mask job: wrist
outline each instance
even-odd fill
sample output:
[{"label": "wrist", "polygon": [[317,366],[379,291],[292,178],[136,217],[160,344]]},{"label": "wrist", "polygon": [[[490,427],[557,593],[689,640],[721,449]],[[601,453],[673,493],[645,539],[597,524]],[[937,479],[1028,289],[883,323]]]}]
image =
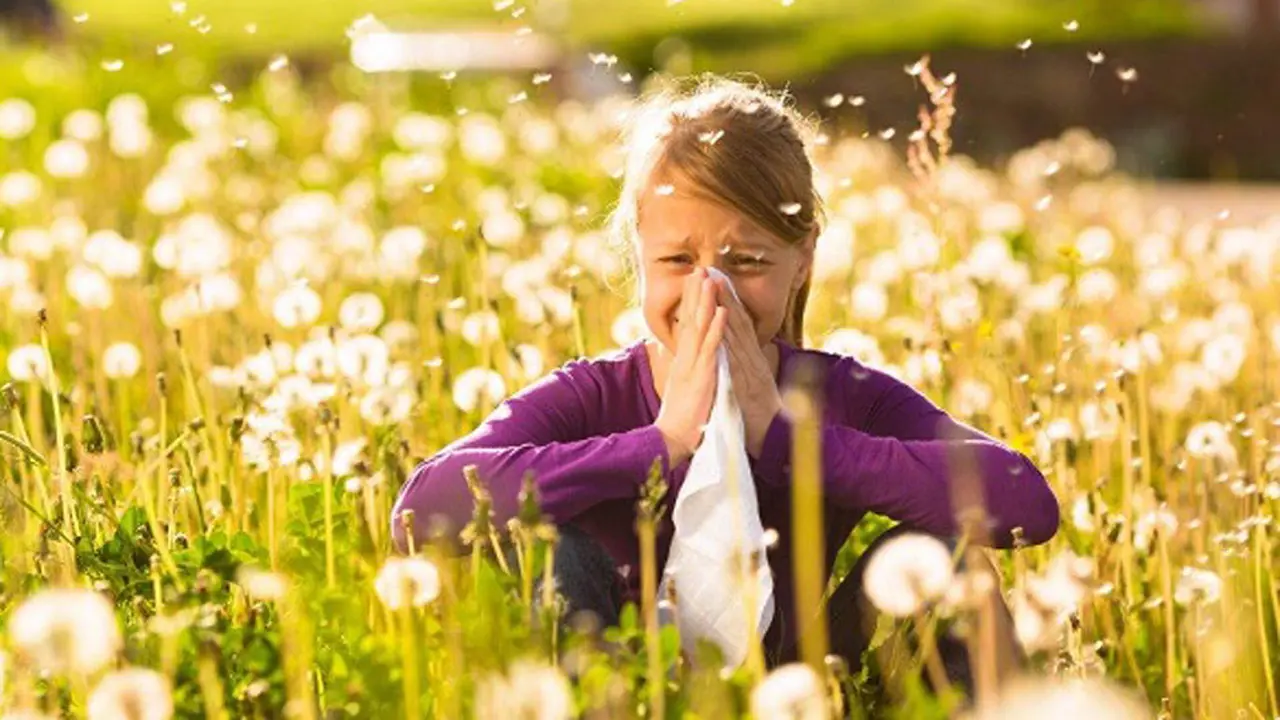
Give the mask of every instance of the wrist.
[{"label": "wrist", "polygon": [[669,467],[675,467],[692,457],[694,451],[688,444],[680,439],[677,435],[666,428],[658,421],[653,424],[659,431],[666,447]]}]

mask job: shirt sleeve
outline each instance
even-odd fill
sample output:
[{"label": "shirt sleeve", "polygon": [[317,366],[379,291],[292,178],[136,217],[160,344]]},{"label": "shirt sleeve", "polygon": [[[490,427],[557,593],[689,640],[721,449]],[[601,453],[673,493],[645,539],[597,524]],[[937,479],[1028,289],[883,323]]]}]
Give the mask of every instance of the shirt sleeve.
[{"label": "shirt sleeve", "polygon": [[[1024,542],[1035,545],[1046,542],[1056,533],[1060,518],[1059,502],[1042,474],[1027,457],[975,429],[957,422],[916,390],[887,374],[871,371],[876,382],[858,381],[858,393],[880,384],[861,429],[833,421],[829,412],[821,430],[823,484],[825,497],[834,505],[883,515],[928,533],[953,537],[960,531],[954,508],[983,504],[992,547],[1012,547],[1014,528],[1021,528]],[[792,434],[792,423],[785,413],[779,413],[768,428],[756,467],[765,482],[780,485],[789,483]],[[828,400],[853,405],[854,379],[836,362],[832,370],[836,376],[828,381]],[[866,377],[867,369],[859,367],[859,374]]]},{"label": "shirt sleeve", "polygon": [[663,473],[669,472],[669,457],[660,431],[651,424],[610,435],[590,436],[587,407],[602,407],[599,386],[585,366],[570,364],[505,400],[475,430],[434,454],[413,471],[399,493],[392,514],[392,534],[397,547],[404,551],[407,543],[400,513],[413,510],[414,538],[424,538],[432,518],[445,521],[450,532],[456,534],[471,520],[475,501],[462,471],[473,464],[482,483],[492,496],[494,520],[501,528],[518,513],[518,496],[526,472],[533,471],[544,514],[561,523],[604,501],[637,497],[655,459],[660,459]]}]

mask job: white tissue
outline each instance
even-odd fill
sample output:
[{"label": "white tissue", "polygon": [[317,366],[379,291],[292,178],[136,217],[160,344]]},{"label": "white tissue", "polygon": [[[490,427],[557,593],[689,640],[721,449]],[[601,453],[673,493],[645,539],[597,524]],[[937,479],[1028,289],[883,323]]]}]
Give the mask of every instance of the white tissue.
[{"label": "white tissue", "polygon": [[[728,667],[738,667],[746,657],[751,638],[745,582],[753,583],[756,607],[751,610],[759,636],[763,638],[774,616],[774,582],[768,563],[758,504],[743,437],[743,418],[733,396],[726,350],[723,344],[717,349],[717,394],[701,443],[694,455],[684,483],[674,503],[673,516],[675,531],[658,597],[665,597],[668,584],[673,584],[676,597],[675,616],[685,651],[691,654],[700,638],[712,641],[723,650]],[[708,274],[727,280],[726,276],[712,267]],[[754,571],[749,556],[757,554]]]}]

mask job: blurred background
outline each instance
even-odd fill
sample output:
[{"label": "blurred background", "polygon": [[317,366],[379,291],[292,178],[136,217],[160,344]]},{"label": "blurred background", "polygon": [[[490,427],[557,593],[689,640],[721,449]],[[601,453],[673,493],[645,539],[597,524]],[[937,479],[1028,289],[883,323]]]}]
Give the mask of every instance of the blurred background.
[{"label": "blurred background", "polygon": [[[922,95],[906,70],[926,52],[940,74],[955,72],[959,85],[956,149],[985,163],[998,163],[1014,151],[1074,127],[1086,128],[1115,145],[1117,168],[1139,176],[1174,181],[1271,181],[1280,176],[1280,0],[657,0],[374,0],[0,0],[3,94],[50,98],[129,91],[163,105],[171,96],[214,87],[233,92],[265,67],[289,66],[309,83],[343,85],[356,72],[397,74],[425,104],[462,103],[454,89],[469,76],[508,76],[528,93],[563,99],[636,91],[651,72],[744,71],[790,89],[805,105],[843,127],[859,127],[904,145]],[[67,66],[90,67],[93,72],[67,72]],[[1187,201],[1217,203],[1196,193]]]}]

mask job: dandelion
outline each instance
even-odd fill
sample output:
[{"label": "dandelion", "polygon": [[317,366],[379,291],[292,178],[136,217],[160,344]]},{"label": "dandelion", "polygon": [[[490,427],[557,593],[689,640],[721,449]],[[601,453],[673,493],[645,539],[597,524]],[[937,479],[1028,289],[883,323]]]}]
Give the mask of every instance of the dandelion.
[{"label": "dandelion", "polygon": [[1138,518],[1134,525],[1132,542],[1135,549],[1143,553],[1149,550],[1152,538],[1157,531],[1166,536],[1170,536],[1177,532],[1179,522],[1176,516],[1163,505],[1158,508],[1144,513]]},{"label": "dandelion", "polygon": [[527,659],[521,659],[513,663],[504,675],[493,674],[481,680],[476,691],[476,717],[510,718],[521,720],[564,720],[574,716],[574,708],[572,690],[562,671],[553,666]]},{"label": "dandelion", "polygon": [[1231,442],[1228,428],[1221,423],[1214,421],[1206,421],[1196,425],[1189,431],[1185,444],[1187,452],[1193,457],[1209,459],[1217,458],[1232,460],[1236,458],[1236,452]]},{"label": "dandelion", "polygon": [[50,375],[48,362],[43,348],[37,344],[26,344],[14,348],[9,354],[7,361],[7,369],[10,377],[16,382],[47,381]]},{"label": "dandelion", "polygon": [[398,610],[407,606],[420,607],[435,600],[440,591],[440,579],[438,569],[429,561],[420,557],[392,557],[387,560],[379,571],[375,579],[375,591],[383,603],[391,610]]},{"label": "dandelion", "polygon": [[309,325],[315,322],[321,311],[321,300],[318,294],[312,289],[304,284],[297,284],[277,295],[273,303],[273,316],[280,325],[287,328]]},{"label": "dandelion", "polygon": [[1222,581],[1220,577],[1211,571],[1189,567],[1184,567],[1179,576],[1174,592],[1174,602],[1184,606],[1195,604],[1211,604],[1215,602],[1221,597]]},{"label": "dandelion", "polygon": [[1088,584],[1094,573],[1094,566],[1092,558],[1078,556],[1068,550],[1055,555],[1044,573],[1028,578],[1026,588],[1029,595],[1040,606],[1064,616],[1075,611],[1087,596]]},{"label": "dandelion", "polygon": [[752,716],[759,718],[774,718],[792,720],[825,720],[831,716],[826,683],[811,666],[804,663],[789,663],[775,669],[752,690],[750,698]]},{"label": "dandelion", "polygon": [[462,320],[461,333],[465,341],[473,346],[479,347],[497,340],[500,334],[500,323],[498,315],[490,310],[481,310],[469,314]]},{"label": "dandelion", "polygon": [[249,566],[242,566],[237,573],[237,583],[241,585],[249,596],[259,600],[270,601],[278,601],[284,598],[288,589],[288,581],[283,575]]},{"label": "dandelion", "polygon": [[985,705],[974,715],[974,720],[1011,720],[1032,717],[1042,720],[1076,720],[1083,717],[1104,718],[1111,720],[1145,720],[1151,714],[1130,691],[1103,679],[1082,679],[1052,680],[1027,677],[1010,683],[1003,688],[997,702]]},{"label": "dandelion", "polygon": [[0,139],[12,141],[21,139],[30,133],[36,125],[37,117],[34,106],[29,102],[20,98],[8,98],[0,102]]},{"label": "dandelion", "polygon": [[56,178],[69,179],[83,176],[89,168],[89,153],[79,141],[72,139],[62,139],[50,144],[44,153],[44,166],[49,175]]},{"label": "dandelion", "polygon": [[1210,376],[1220,385],[1229,384],[1237,378],[1247,357],[1247,350],[1245,340],[1236,334],[1222,334],[1205,343],[1201,350],[1200,363],[1206,372]]},{"label": "dandelion", "polygon": [[8,624],[11,639],[17,651],[28,658],[40,669],[56,673],[91,674],[113,659],[121,646],[121,635],[112,604],[100,594],[86,589],[45,589],[28,598],[13,612]]},{"label": "dandelion", "polygon": [[101,680],[88,699],[87,714],[89,720],[167,720],[173,716],[173,701],[168,679],[163,675],[152,670],[139,668],[129,668],[110,673]]},{"label": "dandelion", "polygon": [[116,342],[106,348],[103,353],[102,362],[103,371],[106,377],[113,379],[126,379],[134,377],[139,372],[141,365],[141,354],[136,345],[128,342]]},{"label": "dandelion", "polygon": [[502,375],[492,370],[476,367],[464,371],[456,377],[452,391],[452,398],[456,406],[464,412],[473,412],[481,403],[482,399],[491,404],[496,404],[504,398],[507,392],[505,380]]},{"label": "dandelion", "polygon": [[43,190],[42,184],[39,178],[32,173],[22,170],[17,170],[0,177],[0,205],[16,208],[27,206],[38,200]]},{"label": "dandelion", "polygon": [[352,293],[341,303],[339,310],[339,323],[343,328],[353,332],[361,332],[372,331],[381,324],[385,313],[383,303],[377,295],[370,293]]},{"label": "dandelion", "polygon": [[1138,79],[1138,71],[1132,67],[1121,67],[1117,69],[1116,74],[1119,79],[1126,84],[1134,82]]},{"label": "dandelion", "polygon": [[904,533],[890,539],[874,552],[866,568],[865,586],[869,599],[881,611],[894,616],[905,617],[920,611],[928,603],[941,597],[946,591],[954,575],[951,554],[946,545],[936,538],[918,533]]}]

